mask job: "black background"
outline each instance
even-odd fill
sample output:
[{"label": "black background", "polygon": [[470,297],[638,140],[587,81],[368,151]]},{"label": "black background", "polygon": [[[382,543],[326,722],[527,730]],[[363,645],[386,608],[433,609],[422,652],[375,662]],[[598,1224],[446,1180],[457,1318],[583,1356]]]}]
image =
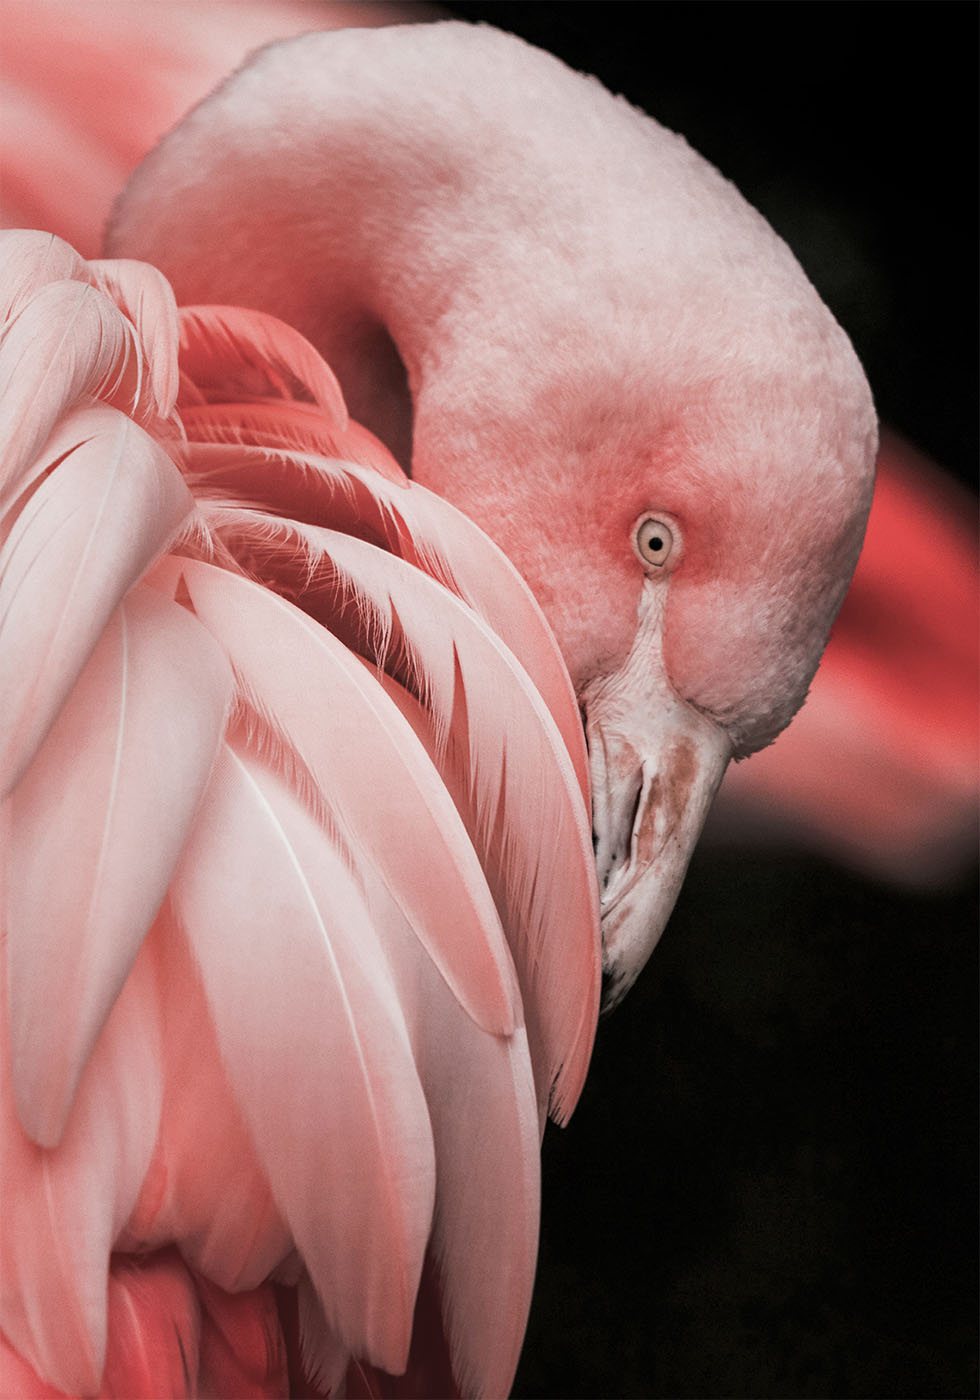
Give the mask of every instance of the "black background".
[{"label": "black background", "polygon": [[[668,932],[635,991],[602,1026],[589,1083],[571,1126],[546,1136],[541,1264],[535,1305],[515,1394],[525,1397],[973,1396],[977,1394],[976,880],[973,871],[955,888],[914,894],[873,883],[812,857],[714,847],[698,852]],[[788,241],[854,341],[868,371],[882,418],[964,481],[973,483],[976,458],[976,7],[971,3],[637,3],[453,4],[452,13],[515,31],[601,79],[687,138],[730,177]]]}]

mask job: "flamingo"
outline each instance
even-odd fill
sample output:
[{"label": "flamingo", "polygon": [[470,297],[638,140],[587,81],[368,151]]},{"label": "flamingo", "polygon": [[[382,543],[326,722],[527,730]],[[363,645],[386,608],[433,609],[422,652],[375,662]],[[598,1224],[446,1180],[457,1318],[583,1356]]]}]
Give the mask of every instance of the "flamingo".
[{"label": "flamingo", "polygon": [[594,1034],[601,967],[612,1006],[637,977],[668,917],[698,830],[728,762],[770,743],[801,705],[857,557],[870,500],[876,433],[869,390],[852,349],[786,249],[737,193],[679,139],[553,59],[494,31],[454,24],[308,37],[272,46],[192,114],[144,163],[115,209],[106,262],[85,263],[68,245],[42,235],[9,235],[5,256],[3,633],[8,1063],[3,1084],[8,1278],[1,1318],[9,1372],[34,1393],[136,1393],[163,1375],[222,1394],[282,1393],[287,1363],[276,1286],[289,1291],[307,1377],[330,1393],[507,1393],[523,1337],[536,1251],[538,1137],[547,1113],[564,1122],[580,1094]]},{"label": "flamingo", "polygon": [[[977,705],[975,627],[966,617],[978,591],[974,542],[963,527],[973,508],[941,468],[892,431],[884,434],[876,469],[876,493],[861,558],[805,706],[780,744],[728,768],[702,839],[708,843],[793,842],[902,887],[938,885],[970,867],[973,859],[978,757],[971,719]],[[35,227],[58,233],[88,258],[97,256],[113,198],[143,156],[180,117],[260,45],[317,27],[334,28],[434,20],[440,12],[416,0],[410,6],[321,0],[314,9],[304,0],[239,0],[233,10],[172,0],[133,0],[125,6],[58,0],[3,0],[3,42],[0,46],[0,226]],[[928,576],[919,578],[913,596],[902,562],[925,518],[935,543]],[[891,610],[916,619],[914,644],[884,648],[878,618]],[[945,699],[922,714],[923,701],[933,694],[937,668],[944,674]],[[926,720],[934,740],[927,755],[910,741]],[[884,696],[894,723],[881,728],[878,696]],[[130,75],[129,55],[143,54],[137,80]]]}]

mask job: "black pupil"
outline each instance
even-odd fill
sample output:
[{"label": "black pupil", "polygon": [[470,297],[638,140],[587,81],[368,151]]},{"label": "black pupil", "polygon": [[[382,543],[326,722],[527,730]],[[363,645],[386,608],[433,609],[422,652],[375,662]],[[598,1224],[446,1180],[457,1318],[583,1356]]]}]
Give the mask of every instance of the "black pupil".
[{"label": "black pupil", "polygon": [[662,537],[655,535],[650,538],[648,547],[653,551],[656,552],[660,551],[665,546]]}]

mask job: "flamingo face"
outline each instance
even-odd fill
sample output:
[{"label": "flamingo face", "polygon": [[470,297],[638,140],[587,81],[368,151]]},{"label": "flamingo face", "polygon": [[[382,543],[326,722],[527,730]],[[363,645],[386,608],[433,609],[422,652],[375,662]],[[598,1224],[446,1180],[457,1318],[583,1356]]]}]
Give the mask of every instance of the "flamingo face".
[{"label": "flamingo face", "polygon": [[[480,409],[467,407],[454,374],[420,396],[413,470],[480,523],[512,559],[533,590],[555,632],[575,686],[588,735],[607,1008],[631,986],[664,929],[708,809],[729,762],[770,744],[803,703],[860,548],[870,494],[876,437],[871,398],[850,346],[797,271],[783,291],[800,302],[791,330],[755,306],[756,327],[744,331],[748,308],[707,297],[702,318],[728,346],[722,374],[715,345],[699,346],[693,321],[688,339],[656,335],[654,318],[637,322],[589,300],[588,322],[602,324],[610,373],[560,355],[499,395],[484,375]],[[480,457],[474,458],[478,411],[483,421]],[[570,338],[586,340],[586,328],[577,324]],[[659,367],[681,361],[683,376]]]}]

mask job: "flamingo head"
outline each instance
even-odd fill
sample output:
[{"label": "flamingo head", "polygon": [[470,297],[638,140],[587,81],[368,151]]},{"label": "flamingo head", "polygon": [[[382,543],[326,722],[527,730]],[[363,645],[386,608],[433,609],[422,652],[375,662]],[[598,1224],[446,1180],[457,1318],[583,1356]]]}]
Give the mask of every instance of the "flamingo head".
[{"label": "flamingo head", "polygon": [[484,526],[510,556],[534,591],[558,638],[578,696],[590,751],[594,836],[602,912],[605,1007],[616,1004],[636,979],[668,920],[699,832],[728,763],[768,745],[802,705],[857,560],[870,504],[878,434],[869,388],[847,338],[782,249],[769,271],[771,295],[731,277],[713,286],[703,267],[687,286],[671,288],[672,315],[662,316],[663,279],[631,276],[635,310],[626,315],[590,296],[587,318],[565,317],[563,338],[548,355],[520,357],[521,373],[488,376],[475,365],[460,365],[462,380],[482,384],[478,414],[471,394],[454,393],[455,369],[417,403],[415,470]]}]

